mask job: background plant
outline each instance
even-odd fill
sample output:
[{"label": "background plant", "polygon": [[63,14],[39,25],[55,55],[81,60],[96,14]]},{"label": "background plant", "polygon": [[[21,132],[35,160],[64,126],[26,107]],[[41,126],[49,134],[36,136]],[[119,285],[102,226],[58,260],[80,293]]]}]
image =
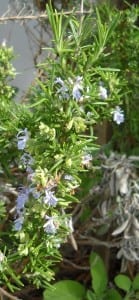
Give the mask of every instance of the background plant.
[{"label": "background plant", "polygon": [[[108,275],[103,261],[100,256],[96,252],[92,252],[90,256],[90,269],[92,281],[92,289],[85,289],[85,287],[79,283],[75,281],[69,280],[65,280],[55,283],[52,287],[47,289],[44,293],[44,300],[48,300],[52,299],[64,300],[66,296],[66,298],[72,300],[84,300],[82,299],[91,300],[104,300],[106,299],[111,300],[134,299],[138,299],[139,281],[139,274],[137,274],[133,281],[127,276],[123,274],[118,274],[120,275],[115,276],[114,281],[108,284]],[[124,291],[125,292],[121,292],[121,290]]]},{"label": "background plant", "polygon": [[[123,87],[123,96],[122,96],[124,107],[126,121],[127,119],[128,126],[124,123],[120,132],[115,125],[113,128],[113,146],[119,151],[129,154],[134,154],[138,155],[138,115],[138,88],[139,84],[138,79],[138,64],[139,46],[138,39],[139,41],[139,36],[138,17],[139,9],[138,5],[129,5],[126,9],[120,12],[120,16],[118,20],[117,25],[111,36],[109,40],[108,45],[105,49],[107,56],[101,59],[101,64],[104,67],[108,66],[117,68],[120,70],[119,74],[123,79],[126,83]],[[101,7],[101,16],[103,15],[102,19],[109,22],[115,15],[119,15],[119,11],[112,9],[109,5],[105,5]],[[122,142],[124,139],[124,143]]]}]

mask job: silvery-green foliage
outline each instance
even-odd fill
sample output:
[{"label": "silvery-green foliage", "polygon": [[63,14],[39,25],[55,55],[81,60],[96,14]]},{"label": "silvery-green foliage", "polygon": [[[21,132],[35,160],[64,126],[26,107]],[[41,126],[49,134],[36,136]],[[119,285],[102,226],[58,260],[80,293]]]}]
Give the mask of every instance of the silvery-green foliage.
[{"label": "silvery-green foliage", "polygon": [[[104,173],[101,184],[100,183],[101,193],[105,196],[99,205],[100,219],[100,224],[109,224],[109,229],[114,231],[111,231],[111,237],[114,243],[116,238],[118,241],[117,247],[119,248],[117,255],[118,258],[123,258],[127,260],[134,261],[139,261],[139,232],[138,234],[139,226],[139,179],[137,173],[138,157],[126,157],[126,155],[122,155],[114,153],[110,153],[112,154],[108,157],[104,155],[101,157],[102,161],[102,168]],[[99,220],[93,218],[93,223],[99,223]]]}]

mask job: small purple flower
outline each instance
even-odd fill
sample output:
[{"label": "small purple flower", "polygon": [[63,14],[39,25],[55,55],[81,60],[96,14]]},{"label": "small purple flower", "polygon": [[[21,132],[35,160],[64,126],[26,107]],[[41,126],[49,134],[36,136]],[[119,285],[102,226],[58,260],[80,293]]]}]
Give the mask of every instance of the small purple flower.
[{"label": "small purple flower", "polygon": [[99,87],[99,95],[102,100],[106,100],[108,98],[107,89],[101,85]]},{"label": "small purple flower", "polygon": [[33,159],[29,153],[24,153],[21,157],[20,159],[24,167],[27,167],[32,165],[34,160]]},{"label": "small purple flower", "polygon": [[55,207],[57,204],[58,200],[54,194],[54,192],[52,192],[46,189],[45,192],[45,197],[43,199],[44,203],[50,205],[48,206],[52,206]]},{"label": "small purple flower", "polygon": [[23,130],[19,131],[19,132],[16,137],[17,137],[17,146],[19,150],[23,150],[25,148],[27,140],[29,139],[29,134],[27,128],[26,128]]},{"label": "small purple flower", "polygon": [[19,191],[18,196],[16,200],[16,209],[18,214],[22,213],[21,212],[24,208],[25,203],[28,201],[29,191],[27,188],[23,187],[21,187]]},{"label": "small purple flower", "polygon": [[116,106],[115,110],[113,112],[113,121],[117,123],[119,125],[124,122],[124,113],[122,109],[118,106]]},{"label": "small purple flower", "polygon": [[82,164],[86,166],[89,166],[91,161],[92,161],[92,155],[90,154],[84,154],[82,158]]},{"label": "small purple flower", "polygon": [[57,77],[55,81],[56,84],[60,84],[62,87],[64,85],[64,81],[60,78],[62,77]]},{"label": "small purple flower", "polygon": [[75,98],[77,102],[78,101],[80,100],[82,95],[81,92],[76,85],[73,87],[73,89],[72,93],[74,100]]},{"label": "small purple flower", "polygon": [[47,216],[45,217],[47,221],[46,223],[45,223],[43,227],[45,232],[49,234],[55,234],[57,230],[55,225],[54,222],[55,217],[51,217]]},{"label": "small purple flower", "polygon": [[42,194],[38,191],[37,190],[35,187],[33,187],[29,189],[30,193],[32,193],[32,195],[35,199],[39,199],[41,195]]},{"label": "small purple flower", "polygon": [[[31,181],[32,182],[35,176],[35,173],[31,166],[32,166],[32,164],[28,164],[26,167],[27,177],[28,181]],[[32,161],[33,163],[33,160]]]},{"label": "small purple flower", "polygon": [[80,101],[82,97],[83,84],[82,83],[82,78],[81,76],[77,76],[76,79],[75,84],[74,82],[72,93],[73,99],[77,100],[75,101]]},{"label": "small purple flower", "polygon": [[22,229],[23,221],[24,223],[24,218],[22,214],[16,219],[15,218],[14,224],[14,228],[16,231],[20,231]]},{"label": "small purple flower", "polygon": [[72,175],[68,174],[65,174],[64,177],[64,179],[69,181],[73,181],[73,179],[74,179]]},{"label": "small purple flower", "polygon": [[32,168],[28,165],[26,168],[26,172],[28,173],[28,177],[31,179],[33,179],[34,175],[34,172]]},{"label": "small purple flower", "polygon": [[68,99],[69,99],[69,95],[68,91],[69,91],[67,86],[65,84],[63,80],[59,77],[57,77],[55,81],[55,83],[61,85],[60,89],[59,87],[57,91],[57,92],[59,95],[59,97],[63,99],[63,98]]}]

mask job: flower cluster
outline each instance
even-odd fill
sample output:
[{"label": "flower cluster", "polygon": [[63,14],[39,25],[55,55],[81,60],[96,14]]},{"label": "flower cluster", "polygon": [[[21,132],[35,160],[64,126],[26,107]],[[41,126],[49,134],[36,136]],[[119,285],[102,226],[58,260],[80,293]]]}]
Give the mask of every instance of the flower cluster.
[{"label": "flower cluster", "polygon": [[82,164],[87,167],[89,167],[93,158],[91,154],[85,153],[82,157]]},{"label": "flower cluster", "polygon": [[[35,182],[35,173],[33,169],[32,168],[34,163],[34,159],[33,158],[28,152],[24,152],[21,157],[20,160],[21,165],[24,167],[27,173],[27,187],[23,186],[19,188],[19,191],[18,196],[16,200],[16,218],[14,222],[14,229],[18,231],[22,229],[24,221],[25,207],[25,205],[29,199],[29,196],[32,195],[32,196],[35,200],[40,199],[45,206],[48,207],[55,207],[57,204],[58,200],[54,192],[52,189],[54,185],[53,184],[48,188],[41,188],[41,191],[38,191]],[[17,135],[17,148],[20,150],[25,150],[26,144],[29,138],[29,133],[26,127],[25,129],[20,131]],[[56,228],[54,224],[54,219],[56,218],[46,215],[45,218],[46,221],[43,227],[45,232],[49,234],[55,234],[56,232]]]},{"label": "flower cluster", "polygon": [[48,234],[55,234],[57,230],[56,223],[56,217],[50,217],[46,215],[45,217],[46,221],[43,227],[44,227],[44,231]]},{"label": "flower cluster", "polygon": [[14,226],[15,230],[21,230],[23,224],[24,218],[24,209],[25,205],[28,200],[29,196],[29,192],[28,188],[27,188],[23,186],[19,190],[18,196],[16,200],[16,209],[17,217],[14,222]]},{"label": "flower cluster", "polygon": [[57,94],[58,94],[60,99],[69,99],[69,90],[65,83],[64,82],[59,76],[57,79],[56,77],[55,84],[58,84],[60,86],[57,90]]},{"label": "flower cluster", "polygon": [[25,130],[18,131],[20,132],[17,134],[17,146],[19,150],[24,150],[26,146],[26,142],[27,142],[29,138],[29,134],[27,128],[23,129]]},{"label": "flower cluster", "polygon": [[47,189],[45,189],[45,195],[43,199],[43,202],[49,206],[51,206],[55,207],[57,204],[58,200],[54,194],[55,193]]},{"label": "flower cluster", "polygon": [[72,94],[73,98],[74,99],[78,102],[81,101],[82,97],[83,86],[83,82],[81,81],[83,81],[83,77],[79,76],[77,76],[75,80],[75,82],[71,81],[73,86]]},{"label": "flower cluster", "polygon": [[56,84],[60,85],[61,86],[57,89],[57,93],[59,96],[59,98],[64,99],[70,99],[70,89],[72,92],[72,98],[76,100],[77,102],[81,101],[82,97],[83,85],[83,78],[80,76],[76,76],[74,80],[70,78],[65,82],[59,77],[56,78],[55,83]]},{"label": "flower cluster", "polygon": [[108,93],[106,88],[101,85],[99,87],[99,95],[102,100],[106,100],[108,97]]},{"label": "flower cluster", "polygon": [[124,122],[124,113],[122,109],[118,106],[117,106],[113,112],[113,121],[115,122],[119,125]]}]

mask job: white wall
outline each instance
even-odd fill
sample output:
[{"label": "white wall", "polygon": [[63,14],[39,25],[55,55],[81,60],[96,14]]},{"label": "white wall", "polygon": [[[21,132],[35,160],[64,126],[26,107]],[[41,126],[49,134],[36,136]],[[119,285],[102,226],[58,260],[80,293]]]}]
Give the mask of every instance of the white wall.
[{"label": "white wall", "polygon": [[[5,38],[7,42],[7,45],[12,46],[13,46],[15,52],[16,58],[13,62],[14,66],[19,74],[17,76],[13,83],[16,86],[20,89],[20,93],[19,93],[17,98],[20,100],[23,95],[32,82],[36,72],[34,66],[33,56],[32,52],[36,46],[35,52],[36,50],[37,52],[37,44],[32,44],[30,45],[31,39],[30,40],[30,35],[27,35],[25,29],[26,29],[26,25],[34,32],[36,36],[38,28],[37,22],[33,21],[28,21],[25,25],[18,22],[10,21],[9,20],[6,24],[0,23],[0,44]],[[0,16],[1,16],[7,11],[10,0],[0,0]],[[48,37],[46,33],[43,39],[47,41]],[[31,51],[30,46],[32,45],[33,49]],[[21,2],[22,4],[21,0],[17,0]]]}]

